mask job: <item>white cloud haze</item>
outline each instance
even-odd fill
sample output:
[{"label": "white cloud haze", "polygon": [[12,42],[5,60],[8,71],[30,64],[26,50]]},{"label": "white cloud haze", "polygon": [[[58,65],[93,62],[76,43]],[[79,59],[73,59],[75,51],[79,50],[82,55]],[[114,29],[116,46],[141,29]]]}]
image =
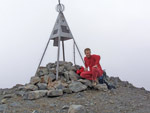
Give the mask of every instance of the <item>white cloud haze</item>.
[{"label": "white cloud haze", "polygon": [[[84,57],[83,49],[87,47],[91,48],[93,54],[97,54],[101,55],[101,63],[102,67],[106,70],[109,76],[119,76],[122,80],[126,80],[132,83],[138,87],[144,87],[150,91],[150,73],[149,69],[150,65],[150,20],[150,6],[149,8],[150,0],[60,0],[65,5],[66,9],[64,13],[75,39]],[[0,0],[0,88],[11,87],[18,83],[22,84],[29,83],[31,76],[34,76],[37,67],[40,59],[50,35],[54,25],[56,19],[58,14],[55,10],[55,6],[58,4],[57,0]],[[53,44],[51,41],[43,61],[42,65],[46,65],[47,63],[56,61],[57,52],[57,48],[52,46]],[[73,61],[72,41],[65,42],[66,56],[68,61]],[[78,54],[77,53],[77,63],[83,65]],[[61,57],[62,60],[62,54]]]}]

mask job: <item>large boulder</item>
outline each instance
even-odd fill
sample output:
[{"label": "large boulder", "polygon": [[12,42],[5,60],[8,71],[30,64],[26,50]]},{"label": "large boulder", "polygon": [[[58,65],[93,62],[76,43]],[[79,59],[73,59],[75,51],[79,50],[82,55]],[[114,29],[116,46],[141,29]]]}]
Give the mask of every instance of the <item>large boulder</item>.
[{"label": "large boulder", "polygon": [[23,99],[28,100],[32,100],[40,98],[46,96],[47,90],[36,90],[38,91],[33,91],[27,92],[24,94]]},{"label": "large boulder", "polygon": [[81,82],[76,81],[72,82],[69,86],[69,89],[74,92],[79,92],[84,90],[87,89],[87,86],[82,84]]},{"label": "large boulder", "polygon": [[80,105],[71,105],[69,108],[68,113],[87,113],[86,108],[84,106]]}]

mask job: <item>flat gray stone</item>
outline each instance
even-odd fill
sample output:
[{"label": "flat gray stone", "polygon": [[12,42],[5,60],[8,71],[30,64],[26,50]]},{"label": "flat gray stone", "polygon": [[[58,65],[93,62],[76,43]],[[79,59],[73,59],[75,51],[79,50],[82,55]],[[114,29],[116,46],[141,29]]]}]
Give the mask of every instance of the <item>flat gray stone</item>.
[{"label": "flat gray stone", "polygon": [[31,84],[35,85],[36,83],[40,82],[40,78],[37,76],[33,76],[35,77],[31,77],[30,81],[30,85]]},{"label": "flat gray stone", "polygon": [[38,87],[36,85],[30,84],[28,84],[24,86],[25,90],[29,91],[33,91],[38,90]]},{"label": "flat gray stone", "polygon": [[64,93],[71,94],[72,92],[72,90],[68,88],[64,88],[63,91]]},{"label": "flat gray stone", "polygon": [[105,84],[97,84],[94,88],[101,91],[108,91],[107,85]]},{"label": "flat gray stone", "polygon": [[3,98],[11,98],[15,95],[13,94],[6,94],[6,96],[5,94]]},{"label": "flat gray stone", "polygon": [[63,95],[63,90],[59,89],[57,90],[51,90],[47,92],[47,96],[50,97],[55,97]]},{"label": "flat gray stone", "polygon": [[47,84],[45,83],[38,83],[37,85],[40,91],[41,90],[46,90],[47,88]]},{"label": "flat gray stone", "polygon": [[84,79],[79,79],[78,81],[89,87],[92,87],[92,82],[90,80]]},{"label": "flat gray stone", "polygon": [[32,100],[40,98],[46,96],[47,90],[36,90],[38,91],[33,91],[27,92],[24,94],[23,99],[28,100]]},{"label": "flat gray stone", "polygon": [[74,92],[79,92],[87,89],[87,86],[82,84],[81,82],[76,81],[72,82],[69,86],[69,89],[73,91]]}]

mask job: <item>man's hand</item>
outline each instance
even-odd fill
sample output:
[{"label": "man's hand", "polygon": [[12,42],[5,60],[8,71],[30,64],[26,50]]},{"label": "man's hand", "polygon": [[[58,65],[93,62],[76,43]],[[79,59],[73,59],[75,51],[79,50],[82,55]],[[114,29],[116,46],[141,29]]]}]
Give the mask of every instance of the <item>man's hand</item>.
[{"label": "man's hand", "polygon": [[84,71],[88,71],[88,69],[86,68],[84,68]]},{"label": "man's hand", "polygon": [[96,66],[92,66],[95,68],[97,68],[97,65],[94,65]]}]

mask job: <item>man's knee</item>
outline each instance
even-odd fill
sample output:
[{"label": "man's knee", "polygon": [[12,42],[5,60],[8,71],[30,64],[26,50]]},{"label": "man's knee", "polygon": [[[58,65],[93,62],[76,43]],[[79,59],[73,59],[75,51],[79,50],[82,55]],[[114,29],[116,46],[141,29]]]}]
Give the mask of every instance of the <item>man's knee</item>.
[{"label": "man's knee", "polygon": [[85,74],[84,72],[83,72],[79,75],[83,78]]}]

